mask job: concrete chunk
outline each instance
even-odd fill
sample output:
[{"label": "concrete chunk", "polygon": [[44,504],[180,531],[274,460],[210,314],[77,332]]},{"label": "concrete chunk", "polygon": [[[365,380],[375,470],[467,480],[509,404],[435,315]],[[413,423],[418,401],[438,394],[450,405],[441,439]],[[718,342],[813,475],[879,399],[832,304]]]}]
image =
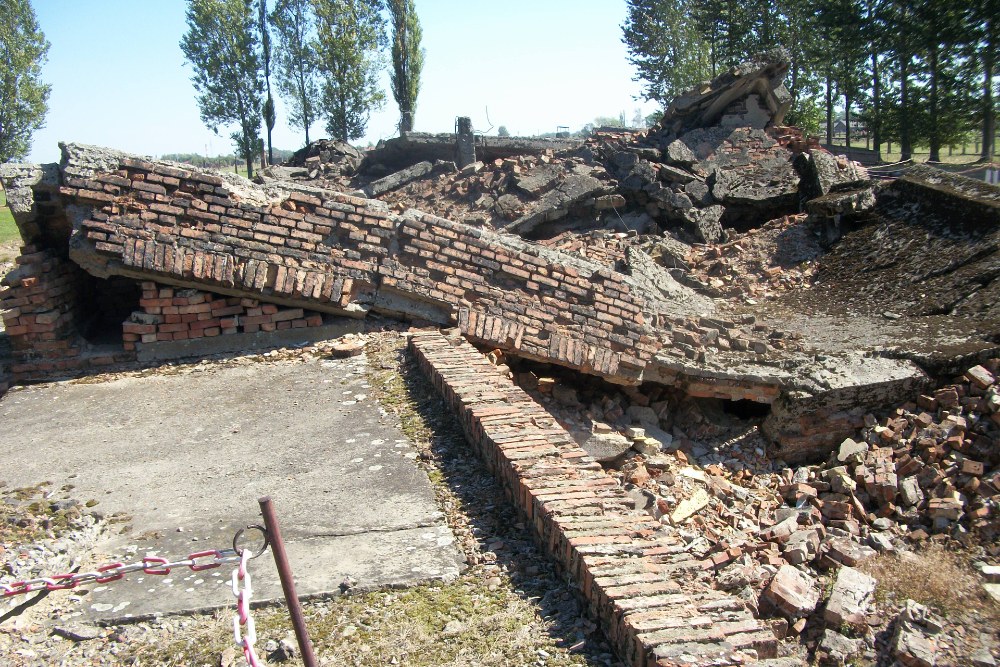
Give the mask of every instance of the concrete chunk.
[{"label": "concrete chunk", "polygon": [[837,627],[847,624],[858,626],[863,626],[873,598],[877,583],[875,579],[851,567],[842,567],[839,571],[824,612],[824,618],[828,624]]}]

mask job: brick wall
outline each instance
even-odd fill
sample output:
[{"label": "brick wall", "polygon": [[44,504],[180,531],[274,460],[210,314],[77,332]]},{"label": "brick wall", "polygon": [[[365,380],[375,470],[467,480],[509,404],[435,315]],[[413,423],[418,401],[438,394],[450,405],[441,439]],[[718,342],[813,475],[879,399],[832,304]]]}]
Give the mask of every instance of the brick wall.
[{"label": "brick wall", "polygon": [[222,296],[194,289],[178,289],[148,281],[142,283],[141,310],[133,313],[122,326],[125,350],[134,350],[146,343],[186,340],[242,333],[268,332],[296,328],[318,327],[324,323],[322,314],[297,308],[286,308],[254,299]]},{"label": "brick wall", "polygon": [[0,288],[0,309],[12,350],[11,373],[15,382],[38,380],[82,369],[97,368],[134,359],[133,355],[127,353],[111,353],[83,354],[87,345],[80,335],[84,320],[92,314],[83,311],[79,293],[82,283],[88,279],[81,268],[52,251],[29,245],[22,248],[22,253],[17,259],[18,267],[5,277]]},{"label": "brick wall", "polygon": [[713,561],[699,562],[687,553],[687,545],[675,529],[653,520],[647,513],[631,509],[632,502],[614,479],[607,475],[540,406],[489,363],[467,342],[448,339],[437,333],[421,333],[410,340],[421,367],[459,416],[468,440],[504,486],[510,498],[526,516],[540,545],[577,583],[591,610],[626,663],[638,667],[661,667],[744,664],[758,658],[774,658],[778,646],[773,632],[754,618],[740,600],[713,588],[708,573],[715,567]]}]

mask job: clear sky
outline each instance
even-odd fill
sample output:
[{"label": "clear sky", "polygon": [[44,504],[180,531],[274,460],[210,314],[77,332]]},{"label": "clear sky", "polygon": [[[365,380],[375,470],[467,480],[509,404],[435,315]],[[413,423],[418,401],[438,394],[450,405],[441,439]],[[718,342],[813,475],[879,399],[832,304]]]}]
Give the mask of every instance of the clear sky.
[{"label": "clear sky", "polygon": [[[638,107],[647,115],[657,107],[633,98],[641,92],[620,37],[626,9],[624,0],[416,0],[426,56],[414,130],[430,132],[452,132],[456,116],[469,115],[477,132],[505,125],[514,136],[554,131],[558,125],[578,129],[598,116],[615,116],[624,111],[629,121]],[[50,162],[59,160],[58,141],[90,143],[147,155],[188,152],[219,154],[234,151],[226,129],[215,135],[200,122],[191,76],[178,44],[186,28],[184,0],[33,0],[39,23],[52,46],[42,76],[52,87],[46,126],[35,134],[29,161]],[[385,107],[372,115],[364,143],[394,136],[399,116],[384,73]],[[278,148],[295,149],[305,144],[302,132],[288,128],[280,100],[273,142]],[[326,136],[322,120],[311,129],[311,139]]]}]

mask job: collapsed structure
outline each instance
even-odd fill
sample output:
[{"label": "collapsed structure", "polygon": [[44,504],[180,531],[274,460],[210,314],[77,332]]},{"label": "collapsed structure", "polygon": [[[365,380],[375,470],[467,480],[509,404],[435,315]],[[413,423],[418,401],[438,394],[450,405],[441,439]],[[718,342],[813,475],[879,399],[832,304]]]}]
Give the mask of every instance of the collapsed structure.
[{"label": "collapsed structure", "polygon": [[[667,389],[693,397],[759,407],[773,457],[792,463],[824,459],[878,407],[893,405],[998,353],[1000,197],[994,189],[930,169],[915,169],[892,184],[873,185],[859,166],[825,151],[781,123],[789,101],[781,81],[787,66],[780,52],[747,63],[675,100],[658,126],[647,133],[600,135],[586,144],[505,144],[496,158],[458,166],[447,159],[453,142],[409,135],[365,157],[330,142],[300,155],[303,168],[270,169],[259,186],[237,177],[79,144],[64,144],[59,165],[2,165],[0,175],[25,246],[0,294],[0,307],[12,349],[9,376],[18,384],[98,369],[112,364],[322,336],[374,314],[458,329],[468,342],[513,358],[582,373],[646,395]],[[734,632],[763,655],[775,650],[756,623],[739,616]],[[570,457],[593,456],[599,420],[594,420]],[[752,269],[738,263],[765,236],[772,247]],[[656,652],[653,641],[627,649],[637,665]],[[432,353],[447,356],[447,348],[431,340]],[[680,655],[662,650],[664,666]],[[727,614],[732,600],[715,600]]]}]

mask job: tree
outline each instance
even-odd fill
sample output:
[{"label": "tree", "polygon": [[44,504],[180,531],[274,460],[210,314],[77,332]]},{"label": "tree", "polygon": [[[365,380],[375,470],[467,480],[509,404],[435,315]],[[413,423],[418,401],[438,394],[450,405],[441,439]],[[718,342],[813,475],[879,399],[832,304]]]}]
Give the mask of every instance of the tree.
[{"label": "tree", "polygon": [[1000,47],[1000,0],[974,0],[970,5],[966,28],[972,37],[967,45],[970,63],[978,66],[978,70],[982,77],[980,86],[979,109],[978,115],[981,125],[981,138],[982,144],[981,161],[990,162],[995,148],[996,122],[996,110],[994,92]]},{"label": "tree", "polygon": [[378,85],[378,74],[382,66],[380,51],[386,44],[385,23],[380,14],[381,3],[377,0],[313,0],[317,23],[316,51],[322,79],[322,110],[327,120],[327,130],[330,135],[345,142],[363,137],[371,110],[380,109],[386,97]]},{"label": "tree", "polygon": [[510,137],[510,133],[506,126],[502,125],[498,129],[498,134],[497,132],[498,137]]},{"label": "tree", "polygon": [[655,100],[666,106],[676,96],[712,75],[709,43],[703,39],[693,12],[693,0],[627,0],[628,14],[623,27],[623,42],[629,50],[628,61],[638,70],[634,80],[644,82],[644,97],[648,100]]},{"label": "tree", "polygon": [[268,22],[267,0],[259,0],[259,28],[261,36],[263,65],[264,65],[264,79],[266,87],[266,96],[263,108],[263,116],[267,131],[268,163],[273,163],[272,132],[276,122],[275,109],[270,83],[271,67],[271,57],[270,36]]},{"label": "tree", "polygon": [[278,0],[270,18],[277,34],[278,44],[275,55],[275,73],[278,90],[289,105],[289,126],[304,129],[306,146],[309,144],[309,130],[318,117],[321,98],[316,56],[314,48],[314,18],[312,14],[310,0]]},{"label": "tree", "polygon": [[420,78],[424,62],[425,50],[420,47],[422,31],[412,0],[389,0],[388,4],[393,30],[391,51],[393,67],[391,78],[392,92],[400,111],[400,131],[412,131],[416,107],[420,86]]},{"label": "tree", "polygon": [[180,45],[186,59],[194,69],[192,81],[198,94],[197,98],[202,121],[217,134],[220,126],[237,125],[239,129],[231,133],[238,155],[246,160],[248,178],[253,172],[253,160],[260,142],[261,115],[263,86],[260,76],[261,63],[258,26],[251,0],[188,0],[187,17],[188,30],[183,37]]},{"label": "tree", "polygon": [[44,126],[44,119],[48,109],[47,103],[51,87],[41,81],[41,66],[46,60],[49,44],[39,27],[35,14],[29,0],[0,0],[0,54],[5,65],[0,75],[0,163],[24,158],[30,150],[32,133]]}]

